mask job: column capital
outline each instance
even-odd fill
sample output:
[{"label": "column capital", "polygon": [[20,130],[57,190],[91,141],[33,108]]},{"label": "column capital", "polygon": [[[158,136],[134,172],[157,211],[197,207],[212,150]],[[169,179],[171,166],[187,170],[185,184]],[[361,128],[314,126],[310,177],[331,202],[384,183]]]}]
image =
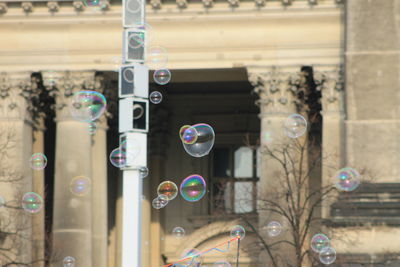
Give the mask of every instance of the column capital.
[{"label": "column capital", "polygon": [[322,99],[322,111],[324,115],[338,115],[344,113],[344,88],[343,71],[340,65],[330,70],[319,70],[316,67],[314,74],[314,80],[317,86],[317,89],[321,91]]},{"label": "column capital", "polygon": [[277,67],[255,68],[248,68],[248,75],[250,83],[254,86],[254,91],[258,94],[260,98],[256,103],[260,105],[261,111],[261,115],[274,113],[275,114],[286,114],[296,112],[296,107],[300,104],[296,97],[297,92],[300,87],[303,86],[305,80],[304,76],[300,70],[300,65],[296,70]]},{"label": "column capital", "polygon": [[20,119],[31,120],[34,112],[37,110],[34,99],[39,99],[40,92],[38,90],[36,77],[32,77],[32,72],[0,72],[0,118],[11,120],[15,119],[19,120]]}]

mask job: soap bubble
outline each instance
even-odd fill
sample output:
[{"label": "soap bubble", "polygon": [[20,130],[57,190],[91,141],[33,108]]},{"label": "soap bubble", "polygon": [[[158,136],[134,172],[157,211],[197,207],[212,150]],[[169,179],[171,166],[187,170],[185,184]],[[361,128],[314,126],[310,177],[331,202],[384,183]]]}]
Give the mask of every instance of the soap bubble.
[{"label": "soap bubble", "polygon": [[89,134],[92,135],[93,135],[97,132],[97,128],[96,123],[92,122],[90,124],[89,122],[88,128]]},{"label": "soap bubble", "polygon": [[125,166],[126,164],[126,154],[122,149],[118,147],[111,152],[109,157],[111,164],[118,168],[121,168]]},{"label": "soap bubble", "polygon": [[275,221],[272,221],[267,224],[266,229],[269,236],[274,237],[278,236],[281,232],[282,230],[282,226],[279,222]]},{"label": "soap bubble", "polygon": [[63,263],[64,267],[73,267],[75,266],[75,262],[76,262],[74,257],[68,256],[63,259]]},{"label": "soap bubble", "polygon": [[176,227],[172,230],[172,234],[177,238],[181,238],[185,236],[185,230],[181,227]]},{"label": "soap bubble", "polygon": [[160,195],[158,195],[159,200],[161,203],[164,208],[167,204],[168,204],[169,200],[167,196],[162,194]]},{"label": "soap bubble", "polygon": [[151,91],[149,98],[151,103],[156,104],[162,103],[161,102],[163,97],[161,93],[158,91],[153,91],[152,93]]},{"label": "soap bubble", "polygon": [[105,3],[105,1],[103,0],[84,0],[83,2],[85,6],[90,7],[102,7]]},{"label": "soap bubble", "polygon": [[140,178],[144,178],[148,176],[149,172],[148,168],[144,166],[143,166],[139,168],[139,176]]},{"label": "soap bubble", "polygon": [[159,195],[165,195],[168,197],[169,201],[173,200],[177,195],[178,193],[178,189],[177,185],[173,182],[169,181],[165,181],[161,183],[160,183],[157,189],[158,196]]},{"label": "soap bubble", "polygon": [[330,241],[329,239],[326,235],[319,233],[313,236],[311,240],[311,247],[313,251],[319,253],[323,248],[331,246],[330,245]]},{"label": "soap bubble", "polygon": [[167,69],[159,69],[154,71],[153,78],[156,83],[160,85],[164,85],[168,83],[171,79],[171,72]]},{"label": "soap bubble", "polygon": [[43,170],[47,165],[47,158],[44,154],[40,153],[35,153],[31,156],[30,161],[30,165],[32,169],[37,170]]},{"label": "soap bubble", "polygon": [[152,46],[148,49],[147,54],[147,64],[150,69],[155,69],[153,70],[161,69],[165,68],[167,64],[168,60],[168,55],[166,49],[162,47],[158,46]]},{"label": "soap bubble", "polygon": [[197,130],[189,125],[185,125],[181,127],[179,133],[181,140],[184,144],[193,144],[197,141],[198,137],[198,135]]},{"label": "soap bubble", "polygon": [[241,241],[245,236],[245,230],[243,226],[237,225],[233,227],[230,233],[231,238],[236,238],[238,237]]},{"label": "soap bubble", "polygon": [[180,186],[180,192],[182,197],[186,200],[190,202],[194,202],[200,200],[205,195],[206,191],[206,183],[203,177],[199,175],[195,174],[189,176],[183,180]]},{"label": "soap bubble", "polygon": [[352,168],[347,167],[341,169],[336,173],[334,177],[335,179],[335,186],[340,190],[348,192],[355,190],[359,185],[360,183],[360,175],[356,170]]},{"label": "soap bubble", "polygon": [[155,209],[160,209],[164,207],[165,207],[163,200],[158,197],[157,196],[154,200],[153,198],[152,205]]},{"label": "soap bubble", "polygon": [[200,123],[192,126],[196,131],[197,133],[197,140],[192,144],[185,144],[185,142],[182,142],[184,148],[186,152],[190,155],[194,157],[202,157],[209,154],[214,144],[215,138],[215,134],[213,128],[209,125],[204,123]]},{"label": "soap bubble", "polygon": [[302,115],[298,114],[292,114],[285,120],[284,125],[284,131],[287,136],[291,138],[297,138],[301,136],[306,132],[307,128],[307,122],[305,118]]},{"label": "soap bubble", "polygon": [[87,194],[89,192],[91,185],[91,180],[88,178],[84,176],[77,176],[73,178],[70,183],[70,192],[75,195],[79,196],[83,196]]},{"label": "soap bubble", "polygon": [[5,200],[1,195],[0,197],[0,207],[4,206],[5,204]]},{"label": "soap bubble", "polygon": [[231,264],[229,262],[225,261],[217,261],[219,262],[215,262],[213,265],[213,267],[231,267]]},{"label": "soap bubble", "polygon": [[25,193],[22,199],[22,208],[26,211],[30,213],[37,213],[42,209],[43,205],[43,201],[42,197],[38,194],[33,192],[27,192],[29,193]]},{"label": "soap bubble", "polygon": [[101,93],[94,91],[81,91],[74,94],[70,106],[70,111],[72,116],[77,120],[85,122],[91,122],[97,119],[105,112],[107,103],[106,99]]},{"label": "soap bubble", "polygon": [[322,249],[321,250],[319,253],[319,258],[322,264],[329,265],[333,263],[336,259],[336,252],[334,248],[330,247],[326,247]]}]

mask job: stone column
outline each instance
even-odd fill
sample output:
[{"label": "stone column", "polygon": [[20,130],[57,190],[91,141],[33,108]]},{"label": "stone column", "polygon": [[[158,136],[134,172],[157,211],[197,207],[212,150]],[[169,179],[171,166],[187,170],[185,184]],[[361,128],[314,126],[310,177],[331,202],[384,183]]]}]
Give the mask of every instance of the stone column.
[{"label": "stone column", "polygon": [[[332,176],[344,165],[344,121],[345,117],[344,110],[343,81],[342,71],[340,66],[336,66],[335,69],[324,71],[319,71],[318,67],[314,73],[314,79],[318,87],[322,94],[322,114],[323,118],[322,141],[322,187],[324,188],[332,185]],[[330,213],[330,206],[332,203],[333,199],[329,197],[325,198],[321,208],[322,218],[328,218]]]},{"label": "stone column", "polygon": [[32,124],[31,113],[29,113],[30,104],[28,101],[36,88],[34,83],[32,83],[30,72],[16,72],[14,73],[0,73],[0,187],[0,195],[5,199],[5,206],[0,207],[1,219],[0,227],[1,237],[1,248],[10,248],[10,250],[4,250],[0,249],[0,265],[4,265],[19,262],[29,265],[35,260],[40,260],[33,257],[32,248],[32,219],[37,215],[43,214],[43,209],[40,213],[32,214],[28,213],[21,209],[21,200],[23,195],[27,192],[32,191],[32,174],[33,170],[30,167],[29,160],[32,153]]},{"label": "stone column", "polygon": [[56,102],[55,106],[56,110],[56,147],[53,215],[53,252],[60,257],[53,260],[52,266],[59,266],[63,258],[70,255],[76,259],[76,266],[92,267],[92,187],[84,196],[79,196],[71,193],[70,184],[73,178],[79,176],[84,176],[90,179],[93,185],[91,150],[91,136],[88,131],[88,123],[77,121],[71,116],[69,108],[71,97],[75,92],[87,89],[94,89],[94,85],[95,71],[82,71],[80,72],[43,72],[44,85],[49,89],[54,90]]}]

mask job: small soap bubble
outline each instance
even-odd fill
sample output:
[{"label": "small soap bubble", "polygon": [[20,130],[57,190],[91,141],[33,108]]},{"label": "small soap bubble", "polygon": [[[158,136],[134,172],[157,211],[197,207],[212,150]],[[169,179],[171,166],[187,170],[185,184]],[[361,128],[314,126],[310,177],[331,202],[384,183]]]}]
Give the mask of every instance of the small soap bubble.
[{"label": "small soap bubble", "polygon": [[231,267],[231,264],[229,262],[225,261],[217,261],[219,262],[215,262],[213,265],[213,267]]},{"label": "small soap bubble", "polygon": [[279,222],[275,221],[272,221],[268,223],[266,227],[266,230],[269,236],[274,237],[278,236],[281,232],[282,230],[282,226]]},{"label": "small soap bubble", "polygon": [[151,91],[149,98],[151,103],[156,104],[162,103],[161,102],[163,97],[161,93],[158,91],[153,91],[152,93]]},{"label": "small soap bubble", "polygon": [[148,49],[147,54],[147,64],[150,69],[154,69],[155,70],[160,69],[164,69],[166,66],[168,62],[168,55],[166,49],[162,47],[158,46],[152,46]]},{"label": "small soap bubble", "polygon": [[74,94],[70,106],[70,111],[72,116],[77,120],[85,122],[91,122],[97,119],[105,112],[107,104],[106,98],[100,93],[96,91],[81,91]]},{"label": "small soap bubble", "polygon": [[29,193],[25,193],[22,199],[22,207],[26,212],[33,213],[37,213],[42,209],[43,205],[43,201],[42,197],[38,194],[33,192],[27,192]]},{"label": "small soap bubble", "polygon": [[111,152],[109,158],[112,165],[118,168],[122,168],[125,167],[126,163],[126,152],[119,147],[118,147]]},{"label": "small soap bubble", "polygon": [[319,253],[323,248],[330,247],[330,240],[326,235],[319,233],[313,236],[311,240],[311,247],[313,251]]},{"label": "small soap bubble", "polygon": [[64,267],[73,267],[75,266],[75,262],[76,262],[75,258],[70,256],[68,256],[63,259],[63,263]]},{"label": "small soap bubble", "polygon": [[198,135],[197,130],[193,127],[189,125],[185,125],[180,128],[179,133],[181,140],[184,144],[189,144],[187,145],[193,144],[197,141],[198,137]]},{"label": "small soap bubble", "polygon": [[334,177],[335,181],[335,185],[339,190],[349,192],[354,191],[360,184],[360,179],[361,175],[356,170],[352,168],[346,167],[347,168],[343,168],[336,173]]},{"label": "small soap bubble", "polygon": [[231,238],[239,238],[241,241],[245,236],[245,230],[243,226],[237,225],[233,227],[230,233]]},{"label": "small soap bubble", "polygon": [[[197,137],[196,141],[192,144],[187,144],[184,142],[182,142],[184,148],[186,152],[190,155],[194,157],[202,157],[209,154],[214,144],[215,138],[215,134],[213,128],[209,125],[204,123],[201,123],[190,126],[195,129],[197,133]],[[184,131],[188,131],[189,128]],[[189,133],[188,136],[190,136]]]},{"label": "small soap bubble", "polygon": [[147,167],[143,166],[139,168],[139,174],[140,178],[144,178],[148,176],[149,172],[149,169]]},{"label": "small soap bubble", "polygon": [[97,132],[97,128],[96,123],[92,122],[88,124],[88,130],[90,135],[93,135]]},{"label": "small soap bubble", "polygon": [[169,181],[165,181],[161,183],[160,183],[157,189],[158,196],[159,195],[164,195],[168,197],[169,201],[173,200],[177,195],[178,193],[178,189],[177,185],[173,182]]},{"label": "small soap bubble", "polygon": [[178,226],[179,227],[175,227],[172,231],[172,234],[177,238],[181,238],[185,236],[185,231],[182,227]]},{"label": "small soap bubble", "polygon": [[158,197],[163,207],[164,207],[168,204],[169,200],[167,196],[162,194],[160,195],[158,195]]},{"label": "small soap bubble", "polygon": [[153,208],[158,209],[160,209],[164,207],[163,202],[159,197],[155,197],[157,198],[153,199],[152,204]]},{"label": "small soap bubble", "polygon": [[307,122],[305,118],[302,115],[298,114],[292,114],[285,120],[284,125],[284,131],[287,136],[291,138],[297,138],[305,134],[305,133],[307,129]]},{"label": "small soap bubble", "polygon": [[329,265],[333,263],[336,259],[336,252],[334,248],[330,247],[326,247],[322,249],[321,250],[319,253],[319,258],[322,264]]},{"label": "small soap bubble", "polygon": [[47,158],[44,154],[40,153],[35,153],[31,156],[30,161],[30,165],[32,169],[37,170],[43,170],[47,165]]},{"label": "small soap bubble", "polygon": [[88,177],[82,176],[77,176],[73,178],[70,183],[70,192],[75,195],[78,196],[82,196],[86,195],[89,191],[91,186],[91,181]]},{"label": "small soap bubble", "polygon": [[180,192],[182,197],[186,200],[190,202],[193,202],[198,201],[203,198],[206,192],[206,183],[203,177],[199,175],[195,174],[189,176],[183,180],[180,186]]},{"label": "small soap bubble", "polygon": [[171,79],[171,72],[167,69],[159,69],[154,71],[153,78],[156,83],[160,85],[164,85],[168,83]]}]

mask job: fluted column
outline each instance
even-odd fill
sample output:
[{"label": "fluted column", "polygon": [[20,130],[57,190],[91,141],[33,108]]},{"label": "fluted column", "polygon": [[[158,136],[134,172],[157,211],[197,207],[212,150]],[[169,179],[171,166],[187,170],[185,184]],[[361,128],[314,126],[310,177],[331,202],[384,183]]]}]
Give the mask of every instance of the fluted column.
[{"label": "fluted column", "polygon": [[[80,72],[43,72],[44,85],[48,88],[54,90],[56,103],[56,147],[55,170],[53,214],[53,250],[56,255],[60,255],[60,260],[67,256],[73,256],[76,260],[76,266],[92,267],[92,204],[92,187],[86,195],[80,196],[71,193],[70,186],[71,180],[77,176],[84,176],[89,178],[93,183],[91,152],[91,136],[88,131],[88,124],[74,119],[70,113],[69,106],[73,93],[87,89],[94,89],[94,81],[95,75],[94,71],[84,71]],[[61,262],[53,262],[51,266],[60,266]]]},{"label": "fluted column", "polygon": [[36,89],[35,84],[31,79],[31,72],[15,72],[13,73],[0,73],[0,194],[6,202],[5,206],[0,207],[1,218],[0,225],[1,240],[0,251],[0,264],[3,265],[19,262],[29,265],[33,260],[42,260],[32,257],[32,246],[32,218],[44,212],[43,210],[38,214],[30,214],[21,209],[21,198],[27,192],[32,191],[32,170],[29,164],[29,160],[32,153],[32,124],[29,99]]},{"label": "fluted column", "polygon": [[[340,66],[337,66],[336,69],[321,71],[316,70],[314,77],[314,79],[322,95],[322,114],[323,118],[322,135],[322,162],[322,187],[328,187],[332,182],[332,178],[336,171],[342,167],[344,162],[344,146],[343,142],[344,138],[344,122],[345,116],[344,111],[343,78]],[[321,210],[323,218],[328,218],[330,211],[330,205],[333,199],[329,197],[324,199]]]}]

